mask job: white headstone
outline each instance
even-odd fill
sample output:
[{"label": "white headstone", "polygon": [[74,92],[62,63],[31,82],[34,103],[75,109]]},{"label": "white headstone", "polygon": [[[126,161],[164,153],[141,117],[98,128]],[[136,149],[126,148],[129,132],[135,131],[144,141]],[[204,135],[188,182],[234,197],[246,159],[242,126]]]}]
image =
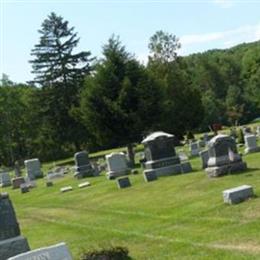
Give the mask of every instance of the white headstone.
[{"label": "white headstone", "polygon": [[65,243],[60,243],[53,246],[41,248],[17,255],[7,259],[10,260],[72,260],[72,258],[71,253],[70,253],[68,248]]},{"label": "white headstone", "polygon": [[71,191],[74,189],[70,186],[65,186],[67,187],[62,187],[60,190],[62,193],[70,191]]},{"label": "white headstone", "polygon": [[190,152],[192,156],[198,156],[200,151],[200,150],[198,142],[194,142],[190,143]]},{"label": "white headstone", "polygon": [[255,135],[251,134],[249,135],[247,135],[243,138],[245,138],[245,144],[246,148],[245,149],[245,153],[257,152],[260,151],[260,147],[257,146],[257,139]]},{"label": "white headstone", "polygon": [[113,177],[121,176],[127,174],[130,170],[127,164],[127,161],[126,156],[124,153],[120,152],[121,153],[112,153],[108,155],[106,155],[106,160],[108,171],[108,177],[111,177],[113,174]]},{"label": "white headstone", "polygon": [[30,180],[34,180],[34,179],[42,177],[43,175],[41,171],[41,165],[39,159],[36,158],[36,159],[25,160],[24,162],[27,172],[27,176],[28,176]]}]

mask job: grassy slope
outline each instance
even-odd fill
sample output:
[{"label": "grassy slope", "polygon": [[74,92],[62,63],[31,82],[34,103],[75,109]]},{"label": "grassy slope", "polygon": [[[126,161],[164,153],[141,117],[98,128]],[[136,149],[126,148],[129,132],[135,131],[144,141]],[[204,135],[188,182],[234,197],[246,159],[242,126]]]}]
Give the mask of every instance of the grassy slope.
[{"label": "grassy slope", "polygon": [[[200,159],[196,158],[191,160],[195,172],[188,174],[161,178],[157,181],[149,184],[145,183],[141,174],[130,177],[133,187],[123,190],[118,190],[114,181],[107,181],[104,176],[93,178],[88,178],[92,186],[82,190],[77,189],[78,180],[73,179],[72,174],[63,179],[57,180],[54,187],[46,188],[43,180],[39,180],[37,188],[26,194],[20,194],[20,190],[5,189],[10,195],[14,204],[23,234],[27,237],[32,248],[42,247],[62,241],[67,243],[76,260],[81,251],[113,245],[127,246],[133,259],[254,259],[260,259],[260,201],[258,197],[243,203],[232,206],[223,204],[222,193],[224,189],[243,184],[253,185],[256,194],[260,196],[260,152],[243,157],[250,169],[245,174],[232,175],[210,180],[200,168]],[[72,192],[61,194],[58,189],[65,185],[70,185],[75,188]]]}]

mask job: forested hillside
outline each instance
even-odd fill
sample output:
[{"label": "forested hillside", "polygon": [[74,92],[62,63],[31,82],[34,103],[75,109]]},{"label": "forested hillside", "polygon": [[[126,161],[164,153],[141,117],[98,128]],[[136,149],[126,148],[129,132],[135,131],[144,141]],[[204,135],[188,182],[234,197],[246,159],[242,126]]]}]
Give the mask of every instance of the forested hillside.
[{"label": "forested hillside", "polygon": [[53,13],[42,23],[40,39],[32,51],[32,67],[35,78],[29,83],[13,83],[6,75],[2,76],[0,91],[0,163],[6,165],[11,165],[17,160],[38,156],[42,160],[56,160],[72,154],[80,149],[87,149],[91,151],[139,142],[146,133],[156,130],[164,130],[180,137],[188,131],[205,130],[213,123],[230,125],[247,123],[260,115],[260,42],[244,44],[225,50],[213,50],[184,57],[177,56],[177,50],[181,47],[178,38],[173,35],[159,31],[152,36],[149,43],[150,56],[147,66],[140,64],[133,54],[129,53],[118,37],[112,36],[102,48],[103,54],[102,59],[96,59],[87,51],[76,53],[72,52],[79,42],[79,37],[63,18]]}]

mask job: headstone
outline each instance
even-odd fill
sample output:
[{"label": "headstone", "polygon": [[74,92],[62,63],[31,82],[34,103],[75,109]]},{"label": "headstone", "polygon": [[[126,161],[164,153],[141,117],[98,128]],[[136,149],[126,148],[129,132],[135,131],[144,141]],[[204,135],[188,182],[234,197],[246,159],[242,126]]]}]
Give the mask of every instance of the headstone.
[{"label": "headstone", "polygon": [[120,177],[122,178],[118,178],[117,181],[118,188],[122,189],[125,188],[130,187],[131,185],[130,181],[128,177]]},{"label": "headstone", "polygon": [[67,187],[63,187],[59,190],[63,193],[68,192],[68,191],[72,191],[74,189],[70,186],[65,186]]},{"label": "headstone", "polygon": [[223,196],[224,202],[230,204],[234,204],[239,203],[249,198],[254,196],[253,190],[252,186],[247,185],[243,185],[235,188],[229,189],[223,191]]},{"label": "headstone", "polygon": [[99,175],[101,171],[99,170],[98,163],[97,162],[93,162],[92,164],[93,172],[93,176],[99,176]]},{"label": "headstone", "polygon": [[200,151],[199,143],[196,141],[197,142],[192,142],[191,141],[190,146],[189,149],[190,147],[190,152],[191,156],[198,156]]},{"label": "headstone", "polygon": [[260,126],[257,126],[256,129],[256,134],[259,138],[260,136]]},{"label": "headstone", "polygon": [[203,135],[203,139],[205,143],[206,145],[210,139],[209,135],[207,134],[209,133],[204,133]]},{"label": "headstone", "polygon": [[79,179],[87,177],[94,176],[94,170],[91,165],[88,157],[88,153],[85,151],[80,151],[82,152],[78,152],[74,155],[75,165],[76,170],[74,176],[75,177]]},{"label": "headstone", "polygon": [[90,182],[83,182],[85,183],[81,183],[77,186],[80,188],[82,188],[89,187],[91,185]]},{"label": "headstone", "polygon": [[182,173],[188,173],[192,172],[192,167],[190,163],[191,162],[185,161],[187,162],[182,162],[181,167],[182,165]]},{"label": "headstone", "polygon": [[143,173],[145,181],[148,182],[154,181],[158,179],[156,174],[153,170],[151,171],[147,170],[149,171],[144,171],[144,173]]},{"label": "headstone", "polygon": [[257,146],[257,140],[256,136],[252,134],[249,134],[244,136],[245,142],[245,153],[249,153],[258,152],[260,151],[260,147]]},{"label": "headstone", "polygon": [[19,186],[24,183],[25,183],[25,178],[23,177],[17,177],[12,179],[12,183],[13,189],[17,189],[21,187]]},{"label": "headstone", "polygon": [[108,171],[106,174],[108,179],[114,179],[120,176],[123,176],[129,174],[131,170],[128,166],[127,163],[127,159],[125,154],[121,152],[119,153],[112,153],[108,155],[106,155],[106,160]]},{"label": "headstone", "polygon": [[20,187],[21,193],[25,193],[29,192],[29,185],[28,187],[27,183],[24,183],[20,185]]},{"label": "headstone", "polygon": [[202,160],[202,169],[203,169],[207,168],[207,164],[209,159],[209,154],[208,150],[204,150],[200,152],[201,162]]},{"label": "headstone", "polygon": [[21,237],[19,225],[17,221],[15,212],[11,201],[7,193],[2,193],[0,196],[0,252],[0,260],[5,260],[11,257],[21,253],[26,252],[30,250],[27,239],[22,236]]},{"label": "headstone", "polygon": [[238,172],[245,170],[247,167],[246,163],[242,161],[241,156],[238,154],[235,139],[230,136],[220,134],[211,139],[208,145],[209,157],[207,165],[208,166],[205,170],[209,177],[216,177],[224,175],[231,173]]},{"label": "headstone", "polygon": [[36,159],[25,160],[24,163],[27,171],[27,175],[30,180],[33,180],[37,178],[42,178],[43,176],[43,174],[41,170],[41,165],[39,159],[35,158]]},{"label": "headstone", "polygon": [[6,187],[11,186],[11,180],[10,176],[8,172],[4,172],[0,173],[0,187]]},{"label": "headstone", "polygon": [[147,172],[154,171],[157,177],[170,175],[179,174],[183,172],[183,167],[182,169],[183,163],[180,159],[175,150],[174,143],[174,136],[170,134],[163,132],[155,132],[145,138],[142,142],[144,144],[145,158],[144,169],[145,167],[144,173]]},{"label": "headstone", "polygon": [[24,253],[17,255],[8,259],[9,260],[72,260],[72,256],[68,248],[65,243],[61,243],[48,247],[46,247],[34,250]]},{"label": "headstone", "polygon": [[18,161],[15,161],[14,169],[15,173],[16,178],[17,177],[20,177],[21,175],[21,171],[20,166]]}]

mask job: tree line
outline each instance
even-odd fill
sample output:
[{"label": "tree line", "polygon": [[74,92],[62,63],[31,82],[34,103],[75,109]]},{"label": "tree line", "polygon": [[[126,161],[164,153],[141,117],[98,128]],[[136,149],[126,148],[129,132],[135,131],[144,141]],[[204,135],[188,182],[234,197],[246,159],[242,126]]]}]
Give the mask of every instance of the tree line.
[{"label": "tree line", "polygon": [[0,90],[0,164],[13,165],[16,160],[33,157],[38,157],[44,161],[64,158],[81,149],[96,150],[128,145],[139,141],[149,132],[160,130],[172,133],[180,138],[189,131],[207,130],[210,125],[217,123],[228,125],[243,124],[248,122],[260,115],[260,42],[239,45],[225,50],[213,50],[184,57],[176,55],[181,45],[176,35],[161,31],[156,32],[150,39],[148,46],[150,52],[148,62],[145,66],[139,62],[134,55],[128,52],[118,36],[112,35],[108,41],[102,48],[102,59],[97,59],[88,51],[75,53],[75,48],[80,40],[74,27],[70,27],[68,21],[52,12],[43,22],[39,31],[40,39],[31,52],[32,71],[35,76],[32,81],[25,83],[13,83],[6,75],[2,75]]}]

